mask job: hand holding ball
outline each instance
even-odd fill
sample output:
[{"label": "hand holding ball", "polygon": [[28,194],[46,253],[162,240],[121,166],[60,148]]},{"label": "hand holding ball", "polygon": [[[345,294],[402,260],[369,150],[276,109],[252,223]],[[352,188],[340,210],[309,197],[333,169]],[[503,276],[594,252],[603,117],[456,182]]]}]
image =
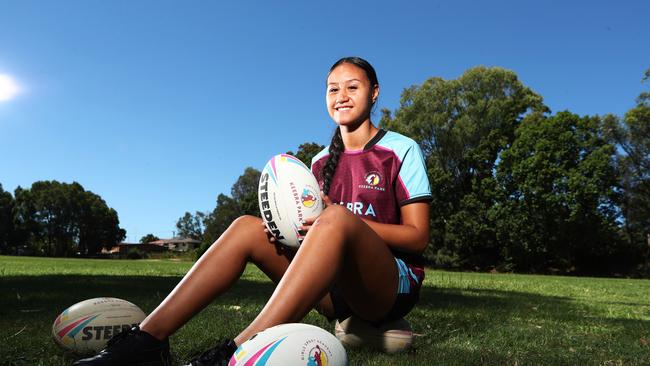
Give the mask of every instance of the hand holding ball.
[{"label": "hand holding ball", "polygon": [[264,168],[261,173],[258,191],[258,197],[261,215],[267,229],[280,243],[295,248],[299,247],[304,237],[300,233],[303,219],[319,216],[323,209],[323,205],[318,184],[315,177],[307,166],[298,159],[290,155],[280,154],[271,158]]}]

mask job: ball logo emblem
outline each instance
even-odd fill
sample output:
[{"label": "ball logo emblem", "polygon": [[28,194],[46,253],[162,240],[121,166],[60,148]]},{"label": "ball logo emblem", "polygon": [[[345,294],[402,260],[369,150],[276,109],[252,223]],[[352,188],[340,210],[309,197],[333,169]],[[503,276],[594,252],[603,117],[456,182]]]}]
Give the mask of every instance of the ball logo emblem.
[{"label": "ball logo emblem", "polygon": [[315,193],[309,188],[305,187],[302,192],[301,197],[301,202],[304,207],[310,208],[314,206],[316,204],[317,200]]},{"label": "ball logo emblem", "polygon": [[328,359],[326,354],[317,344],[315,347],[310,350],[309,355],[307,366],[327,366],[328,364]]}]

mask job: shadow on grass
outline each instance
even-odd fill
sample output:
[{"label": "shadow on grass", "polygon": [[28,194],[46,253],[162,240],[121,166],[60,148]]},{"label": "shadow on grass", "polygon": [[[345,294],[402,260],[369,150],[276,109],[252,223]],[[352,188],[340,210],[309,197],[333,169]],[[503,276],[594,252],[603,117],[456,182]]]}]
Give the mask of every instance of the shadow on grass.
[{"label": "shadow on grass", "polygon": [[[63,354],[51,339],[51,327],[56,316],[66,308],[80,301],[96,297],[115,297],[125,299],[137,305],[147,313],[151,312],[179,282],[182,277],[130,276],[47,275],[49,276],[16,276],[0,278],[0,365],[68,365],[75,357]],[[226,304],[243,304],[246,309],[260,309],[271,294],[275,286],[273,283],[242,279],[207,309],[206,314],[215,303],[219,309]],[[244,316],[243,321],[249,321],[253,318]],[[191,352],[197,351],[193,346]]]},{"label": "shadow on grass", "polygon": [[[389,356],[363,350],[349,352],[351,365],[372,364],[400,365],[475,364],[596,364],[611,360],[620,360],[626,364],[641,364],[649,361],[638,356],[649,349],[638,346],[639,337],[648,336],[650,321],[608,317],[604,310],[567,297],[485,289],[440,289],[424,287],[418,305],[408,317],[416,334],[415,351],[407,354]],[[0,278],[0,365],[68,365],[73,358],[62,353],[51,340],[51,324],[59,313],[72,304],[92,297],[119,297],[135,303],[146,312],[153,310],[176,285],[182,277],[128,276],[94,276],[59,275],[55,276],[21,276]],[[173,336],[173,350],[178,361],[185,360],[223,336],[231,336],[250,322],[269,297],[275,287],[274,283],[243,279]],[[312,313],[308,317],[307,322],[331,329],[326,322]]]},{"label": "shadow on grass", "polygon": [[[33,312],[37,309],[43,311],[52,311],[56,314],[74,303],[90,298],[99,297],[116,297],[128,300],[139,306],[146,312],[151,311],[180,281],[183,277],[129,276],[49,275],[51,276],[17,276],[0,279],[0,317],[15,315],[15,310],[22,310],[26,313]],[[263,302],[272,292],[275,286],[273,283],[241,279],[222,299],[235,297],[244,302]]]}]

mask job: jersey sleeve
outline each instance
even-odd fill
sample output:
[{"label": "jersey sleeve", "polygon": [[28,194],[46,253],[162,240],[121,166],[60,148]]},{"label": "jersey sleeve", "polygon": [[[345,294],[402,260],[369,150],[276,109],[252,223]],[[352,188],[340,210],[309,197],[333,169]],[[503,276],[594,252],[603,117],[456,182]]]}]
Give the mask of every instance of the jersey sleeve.
[{"label": "jersey sleeve", "polygon": [[431,201],[432,197],[424,158],[420,147],[413,141],[405,151],[402,160],[400,167],[395,189],[398,202],[400,206],[419,201]]}]

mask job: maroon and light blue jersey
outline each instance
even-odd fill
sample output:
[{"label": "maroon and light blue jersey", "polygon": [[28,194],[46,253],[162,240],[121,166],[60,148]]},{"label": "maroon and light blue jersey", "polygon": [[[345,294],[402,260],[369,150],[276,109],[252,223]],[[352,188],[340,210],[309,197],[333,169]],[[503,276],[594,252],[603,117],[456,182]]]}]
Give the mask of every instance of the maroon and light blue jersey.
[{"label": "maroon and light blue jersey", "polygon": [[[381,129],[361,151],[344,151],[341,155],[330,188],[328,195],[332,202],[341,204],[360,217],[381,223],[392,224],[401,224],[400,206],[415,202],[430,201],[432,198],[423,155],[417,143],[411,139],[395,132]],[[312,159],[312,170],[322,188],[323,182],[322,171],[329,155],[328,146]],[[396,257],[403,258],[408,262],[412,262],[413,256],[393,251]]]}]

